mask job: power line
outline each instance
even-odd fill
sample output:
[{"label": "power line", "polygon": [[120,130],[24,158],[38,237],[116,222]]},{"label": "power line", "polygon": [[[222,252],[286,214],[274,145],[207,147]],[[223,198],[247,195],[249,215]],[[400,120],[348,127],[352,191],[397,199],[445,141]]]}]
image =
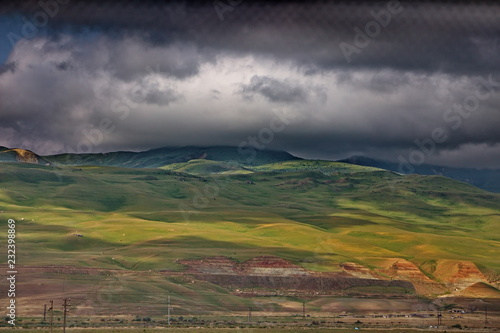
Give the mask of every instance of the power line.
[{"label": "power line", "polygon": [[[200,296],[223,297],[239,297],[238,295],[228,294],[207,293],[199,292],[181,292],[183,291],[178,292],[176,291],[173,295],[194,296]],[[88,299],[88,295],[97,294],[104,294],[107,292],[100,290],[102,291],[77,292],[72,293],[70,292],[66,292],[65,295],[69,295],[73,298],[78,299]],[[148,295],[142,292],[111,292],[115,295],[126,296],[143,296]],[[149,294],[154,296],[160,300],[161,298],[173,294],[167,293],[159,293],[155,292]],[[278,298],[282,298],[282,295],[278,296],[273,294],[265,297],[271,298],[275,297]],[[324,296],[335,298],[336,295],[326,295]],[[290,297],[294,297],[291,294]]]},{"label": "power line", "polygon": [[172,324],[171,323],[171,304],[170,295],[168,295],[168,306],[167,310],[168,314],[168,325]]},{"label": "power line", "polygon": [[51,304],[49,309],[47,310],[50,311],[51,315],[50,322],[50,333],[52,333],[53,327],[53,300],[50,300],[50,302]]},{"label": "power line", "polygon": [[69,303],[71,299],[69,298],[63,298],[64,303],[63,304],[63,333],[66,333],[66,320],[67,314],[69,311],[68,307],[72,304],[69,304]]}]

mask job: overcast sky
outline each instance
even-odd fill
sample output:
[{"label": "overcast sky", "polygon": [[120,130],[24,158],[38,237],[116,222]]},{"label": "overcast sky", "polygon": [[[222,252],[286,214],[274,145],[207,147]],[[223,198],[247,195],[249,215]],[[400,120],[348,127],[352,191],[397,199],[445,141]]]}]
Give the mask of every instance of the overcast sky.
[{"label": "overcast sky", "polygon": [[119,150],[143,150],[162,146],[209,145],[227,145],[285,150],[302,157],[332,159],[361,155],[384,159],[458,166],[500,168],[500,6],[487,2],[462,3],[380,2],[253,2],[246,0],[224,0],[192,3],[43,0],[39,1],[21,1],[0,5],[0,145],[30,149],[40,154],[67,152],[99,152]]}]

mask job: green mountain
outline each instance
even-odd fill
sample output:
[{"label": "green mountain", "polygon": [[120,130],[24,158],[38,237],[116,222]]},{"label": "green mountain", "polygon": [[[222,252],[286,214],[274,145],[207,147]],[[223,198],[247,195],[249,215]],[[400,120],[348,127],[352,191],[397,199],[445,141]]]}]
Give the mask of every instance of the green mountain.
[{"label": "green mountain", "polygon": [[[11,149],[4,147],[0,147],[0,162],[27,162],[45,165],[52,163],[61,166],[95,165],[134,168],[162,168],[197,174],[210,173],[233,172],[237,170],[243,173],[247,172],[246,166],[255,166],[279,162],[301,160],[287,152],[266,150],[240,153],[236,147],[223,146],[203,147],[188,146],[186,147],[164,147],[141,152],[119,152],[84,154],[64,154],[45,156],[40,156],[25,149]],[[423,175],[440,175],[464,182],[488,191],[500,193],[500,170],[461,168],[455,168],[423,164],[419,166],[412,166],[412,173]],[[361,156],[352,156],[339,162],[388,170],[396,172],[407,171],[404,167],[402,171],[398,163],[368,158]]]},{"label": "green mountain", "polygon": [[[460,181],[465,182],[485,190],[493,192],[500,193],[500,170],[486,169],[460,168],[447,167],[425,164],[417,165],[410,166],[414,169],[412,173],[423,175],[439,175],[451,178]],[[403,167],[401,171],[398,163],[368,158],[363,156],[352,156],[351,158],[338,161],[363,166],[370,166],[398,172],[408,173],[407,167]]]},{"label": "green mountain", "polygon": [[175,163],[180,163],[187,162],[194,159],[205,159],[213,161],[223,161],[227,163],[250,165],[258,165],[282,161],[293,160],[299,159],[283,151],[261,150],[255,150],[255,156],[248,154],[241,154],[236,147],[221,146],[215,147],[199,147],[190,146],[186,147],[167,147],[154,149],[142,152],[117,152],[93,154],[65,154],[46,156],[44,157],[57,165],[98,165],[137,168],[156,168]]}]

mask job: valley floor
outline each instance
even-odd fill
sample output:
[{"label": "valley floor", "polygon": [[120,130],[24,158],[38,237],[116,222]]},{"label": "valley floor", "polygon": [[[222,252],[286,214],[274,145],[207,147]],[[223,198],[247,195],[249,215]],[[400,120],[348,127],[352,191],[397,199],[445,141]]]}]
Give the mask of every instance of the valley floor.
[{"label": "valley floor", "polygon": [[[493,332],[500,329],[500,299],[472,299],[447,297],[431,300],[414,295],[386,297],[379,295],[348,297],[294,293],[280,293],[270,294],[261,290],[252,294],[242,294],[234,290],[228,290],[207,283],[179,272],[139,272],[108,270],[98,270],[90,268],[54,266],[50,268],[20,267],[20,279],[18,283],[16,327],[28,329],[38,328],[37,332],[48,331],[50,315],[43,321],[43,306],[54,300],[54,325],[56,332],[62,330],[62,298],[71,298],[71,304],[67,324],[71,332],[80,332],[81,327],[94,332],[159,332],[167,326],[168,298],[170,294],[171,326],[167,331],[188,332],[199,331],[208,332],[228,332],[222,328],[236,329],[249,332],[289,332],[309,330],[317,332],[353,332],[356,327],[366,332],[375,331],[410,332],[415,329],[443,332],[461,329],[472,332]],[[438,329],[437,309],[441,309],[442,321]],[[6,322],[2,322],[2,327],[10,327]],[[168,293],[160,288],[167,288],[172,291]]]},{"label": "valley floor", "polygon": [[[185,317],[186,322],[181,323],[177,321],[168,326],[165,317],[160,319],[157,318],[147,322],[136,322],[132,318],[120,316],[116,317],[69,318],[67,330],[73,333],[93,332],[97,333],[104,332],[122,333],[155,332],[192,332],[221,333],[234,331],[243,332],[261,332],[266,333],[289,332],[342,332],[346,333],[362,331],[367,332],[384,332],[405,333],[426,331],[441,332],[463,331],[468,332],[500,332],[500,317],[497,313],[492,315],[485,326],[483,319],[480,315],[466,315],[458,320],[444,319],[442,325],[437,328],[435,319],[423,318],[405,318],[396,320],[392,319],[386,320],[378,318],[371,318],[371,315],[340,318],[329,317],[305,318],[297,318],[273,316],[259,316],[250,323],[245,320],[245,315],[232,317],[204,316],[195,318]],[[47,322],[41,323],[39,317],[35,318],[28,317],[19,322],[16,328],[28,333],[34,332],[41,333],[50,332],[50,328]],[[62,325],[60,321],[52,327],[55,332],[62,331]],[[12,331],[12,327],[0,327],[0,332],[8,329]]]}]

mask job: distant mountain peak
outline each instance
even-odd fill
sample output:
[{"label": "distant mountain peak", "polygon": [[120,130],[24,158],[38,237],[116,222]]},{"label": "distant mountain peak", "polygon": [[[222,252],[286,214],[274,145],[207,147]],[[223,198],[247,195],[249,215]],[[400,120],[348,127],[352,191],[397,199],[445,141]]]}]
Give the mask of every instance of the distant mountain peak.
[{"label": "distant mountain peak", "polygon": [[237,147],[233,146],[185,146],[181,147],[161,147],[139,152],[121,151],[111,152],[104,154],[63,154],[48,156],[44,157],[57,165],[100,165],[135,168],[156,168],[175,163],[181,163],[199,159],[222,162],[233,162],[242,165],[259,165],[300,159],[284,151],[249,149],[242,151]]},{"label": "distant mountain peak", "polygon": [[345,159],[338,161],[341,162],[350,163],[357,164],[357,163],[366,161],[373,162],[378,162],[385,163],[386,161],[379,159],[369,157],[362,155],[353,155]]},{"label": "distant mountain peak", "polygon": [[[500,170],[481,170],[469,168],[464,168],[441,166],[427,164],[413,165],[414,170],[412,173],[423,175],[440,175],[464,182],[488,191],[496,192],[500,192]],[[371,166],[396,172],[400,172],[401,167],[398,162],[394,162],[362,156],[351,156],[349,158],[337,161],[341,162],[363,166]]]}]

